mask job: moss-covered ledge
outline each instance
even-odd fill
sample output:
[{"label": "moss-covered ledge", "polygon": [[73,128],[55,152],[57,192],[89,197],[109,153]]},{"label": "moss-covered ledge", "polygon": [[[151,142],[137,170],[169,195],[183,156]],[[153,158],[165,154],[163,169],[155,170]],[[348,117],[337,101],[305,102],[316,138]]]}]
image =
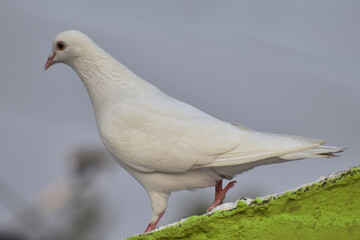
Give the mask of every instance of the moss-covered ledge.
[{"label": "moss-covered ledge", "polygon": [[295,239],[335,239],[339,240],[360,239],[360,166],[342,172],[330,175],[315,182],[280,194],[254,199],[243,199],[231,204],[225,204],[202,216],[192,216],[173,224],[152,232],[128,238],[132,240],[149,239],[244,239],[248,240]]}]

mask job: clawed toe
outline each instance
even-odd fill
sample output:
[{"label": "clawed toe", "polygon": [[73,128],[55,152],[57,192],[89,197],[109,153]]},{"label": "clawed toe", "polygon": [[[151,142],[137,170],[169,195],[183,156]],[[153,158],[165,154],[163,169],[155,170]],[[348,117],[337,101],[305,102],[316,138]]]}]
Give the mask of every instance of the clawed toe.
[{"label": "clawed toe", "polygon": [[217,182],[215,188],[215,198],[214,203],[207,209],[207,213],[208,212],[212,210],[217,206],[223,203],[224,198],[225,199],[227,191],[235,185],[236,181],[232,181],[228,183],[226,187],[223,190],[222,187],[222,180],[221,180]]}]

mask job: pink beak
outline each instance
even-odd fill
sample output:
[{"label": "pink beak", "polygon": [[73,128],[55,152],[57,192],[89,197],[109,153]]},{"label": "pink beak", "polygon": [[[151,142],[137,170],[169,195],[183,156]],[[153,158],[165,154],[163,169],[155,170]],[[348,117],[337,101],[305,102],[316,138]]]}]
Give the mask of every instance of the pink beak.
[{"label": "pink beak", "polygon": [[45,71],[51,66],[55,63],[53,59],[55,57],[56,53],[55,52],[51,54],[50,54],[45,64]]}]

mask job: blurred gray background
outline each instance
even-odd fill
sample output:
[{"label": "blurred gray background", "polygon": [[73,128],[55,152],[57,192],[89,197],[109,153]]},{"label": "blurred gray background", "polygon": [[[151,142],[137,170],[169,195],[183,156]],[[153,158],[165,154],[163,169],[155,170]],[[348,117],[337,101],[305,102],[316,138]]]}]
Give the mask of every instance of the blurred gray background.
[{"label": "blurred gray background", "polygon": [[[103,48],[141,77],[155,85],[170,95],[195,106],[215,117],[231,122],[238,122],[256,130],[326,139],[328,145],[349,147],[340,157],[329,159],[311,159],[260,167],[236,177],[238,183],[228,194],[226,201],[233,201],[243,196],[254,197],[284,191],[315,180],[321,176],[359,164],[358,152],[360,144],[360,13],[360,1],[285,1],[189,1],[87,1],[7,1],[0,2],[0,171],[0,229],[14,228],[35,233],[35,228],[25,230],[28,223],[19,215],[34,205],[43,209],[44,189],[56,189],[53,183],[69,184],[70,158],[80,152],[103,151],[102,142],[98,135],[92,106],[84,87],[73,70],[66,65],[57,64],[44,73],[44,64],[51,51],[51,43],[56,34],[64,30],[75,29],[84,32]],[[110,161],[109,167],[102,169],[96,181],[84,181],[98,198],[103,210],[104,223],[98,225],[100,239],[116,239],[143,232],[151,217],[151,207],[147,194],[137,182],[118,165]],[[160,226],[179,220],[184,216],[203,213],[213,200],[214,189],[209,188],[191,192],[185,191],[172,194],[166,214],[160,222]],[[53,194],[52,203],[65,195],[60,191]],[[55,226],[59,220],[52,216]]]}]

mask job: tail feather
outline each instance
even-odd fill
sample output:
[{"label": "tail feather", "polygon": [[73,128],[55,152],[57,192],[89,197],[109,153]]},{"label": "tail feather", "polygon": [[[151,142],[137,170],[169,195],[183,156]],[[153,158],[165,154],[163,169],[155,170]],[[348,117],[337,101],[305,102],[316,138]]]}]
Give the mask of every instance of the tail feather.
[{"label": "tail feather", "polygon": [[279,157],[286,160],[293,160],[307,158],[324,158],[335,157],[339,156],[335,154],[342,152],[347,148],[343,147],[334,147],[322,145],[316,148],[310,149],[304,150],[306,151],[292,153],[281,156]]}]

